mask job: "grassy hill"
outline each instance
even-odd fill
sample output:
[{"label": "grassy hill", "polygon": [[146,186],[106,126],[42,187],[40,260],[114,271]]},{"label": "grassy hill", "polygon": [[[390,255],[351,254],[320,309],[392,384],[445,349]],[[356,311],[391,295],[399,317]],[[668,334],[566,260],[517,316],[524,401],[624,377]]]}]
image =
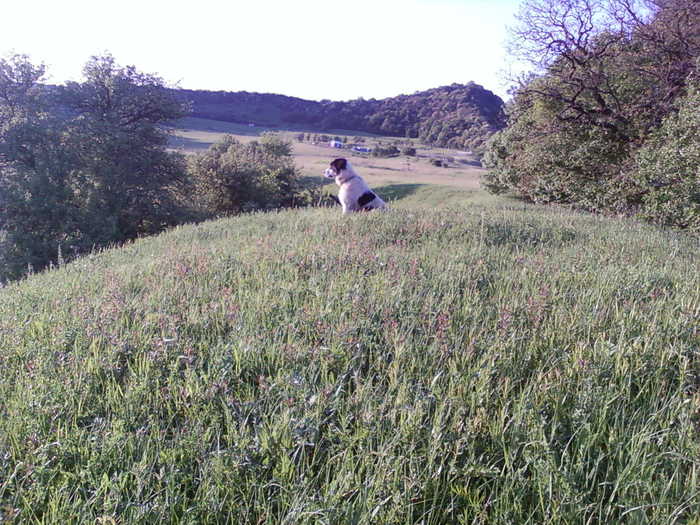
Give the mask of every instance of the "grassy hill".
[{"label": "grassy hill", "polygon": [[627,222],[519,204],[463,189],[417,184],[393,184],[377,190],[394,198],[391,212],[340,217],[337,209],[312,209],[253,215],[189,226],[88,257],[0,289],[0,521],[28,523],[202,523],[389,524],[698,523],[698,402],[700,293],[697,239]]}]

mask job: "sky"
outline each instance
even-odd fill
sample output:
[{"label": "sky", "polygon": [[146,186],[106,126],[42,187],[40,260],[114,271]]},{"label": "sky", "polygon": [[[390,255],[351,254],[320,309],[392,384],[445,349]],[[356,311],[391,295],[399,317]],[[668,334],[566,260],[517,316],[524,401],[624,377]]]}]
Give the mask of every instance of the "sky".
[{"label": "sky", "polygon": [[91,56],[110,53],[120,65],[134,65],[139,71],[159,75],[167,84],[180,88],[274,93],[314,100],[347,100],[360,97],[379,99],[455,83],[474,81],[505,99],[508,85],[503,79],[507,61],[505,47],[507,26],[512,26],[520,0],[355,0],[334,2],[330,0],[119,0],[2,0],[3,29],[0,33],[0,58],[14,53],[27,54],[34,64],[45,63],[49,83],[82,79],[81,69]]}]

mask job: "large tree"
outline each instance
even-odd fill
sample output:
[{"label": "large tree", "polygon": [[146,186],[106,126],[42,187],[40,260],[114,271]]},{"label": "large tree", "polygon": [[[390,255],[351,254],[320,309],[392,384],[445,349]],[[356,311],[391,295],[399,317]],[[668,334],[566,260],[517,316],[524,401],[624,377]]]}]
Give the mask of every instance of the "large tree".
[{"label": "large tree", "polygon": [[696,0],[527,0],[521,5],[517,25],[513,28],[510,46],[511,53],[530,66],[530,70],[539,75],[547,75],[548,82],[519,81],[518,92],[528,92],[557,106],[556,118],[560,122],[580,122],[606,130],[622,140],[638,140],[661,123],[664,117],[677,108],[675,101],[683,94],[688,76],[694,69],[695,59],[700,53],[700,3]]},{"label": "large tree", "polygon": [[181,157],[167,150],[168,136],[161,124],[183,116],[184,108],[164,86],[163,81],[156,76],[142,73],[131,67],[119,67],[111,56],[93,57],[83,69],[84,82],[71,82],[66,85],[61,96],[69,112],[74,115],[69,124],[69,131],[79,158],[80,167],[75,174],[80,180],[81,196],[86,212],[99,217],[99,221],[93,222],[90,236],[103,242],[121,241],[142,234],[152,233],[177,222],[177,210],[171,191],[184,183],[184,165]]},{"label": "large tree", "polygon": [[84,68],[85,81],[60,87],[43,85],[44,66],[35,66],[23,55],[0,60],[0,235],[0,279],[20,275],[29,264],[37,269],[59,258],[60,249],[65,255],[155,232],[177,220],[174,188],[184,180],[184,162],[181,156],[167,151],[167,136],[160,124],[183,115],[183,107],[165,90],[161,78],[137,72],[133,67],[119,67],[111,56],[93,57]]},{"label": "large tree", "polygon": [[[525,0],[513,32],[511,52],[530,66],[530,73],[519,80],[508,108],[508,127],[491,140],[484,160],[491,171],[484,182],[494,191],[510,189],[533,201],[569,203],[595,211],[637,213],[644,207],[647,219],[652,208],[643,204],[651,187],[643,188],[644,180],[652,184],[653,178],[636,176],[635,152],[654,137],[659,127],[681,107],[697,71],[700,54],[700,2],[692,0]],[[686,206],[691,200],[679,198],[677,206]],[[677,210],[678,217],[688,215],[682,210]],[[675,215],[666,210],[663,217]],[[671,223],[659,216],[657,221]],[[676,185],[683,189],[693,185]]]},{"label": "large tree", "polygon": [[72,150],[67,147],[61,121],[51,110],[51,104],[41,83],[44,75],[44,67],[31,64],[26,56],[17,55],[6,59],[0,59],[0,228],[2,239],[0,254],[0,279],[13,276],[29,266],[40,267],[56,256],[59,243],[68,241],[74,227],[70,175],[74,159]]}]

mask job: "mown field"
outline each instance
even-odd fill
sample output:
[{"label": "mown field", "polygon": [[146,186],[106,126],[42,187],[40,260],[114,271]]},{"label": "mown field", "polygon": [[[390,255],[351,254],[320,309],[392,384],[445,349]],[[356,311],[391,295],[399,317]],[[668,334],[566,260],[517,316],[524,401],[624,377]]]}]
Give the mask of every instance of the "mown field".
[{"label": "mown field", "polygon": [[258,214],[189,226],[84,258],[0,290],[0,521],[22,523],[440,524],[690,524],[699,522],[700,292],[699,239],[628,222],[524,205],[473,191],[405,182],[377,188],[394,198],[391,211],[343,217],[333,207]]}]

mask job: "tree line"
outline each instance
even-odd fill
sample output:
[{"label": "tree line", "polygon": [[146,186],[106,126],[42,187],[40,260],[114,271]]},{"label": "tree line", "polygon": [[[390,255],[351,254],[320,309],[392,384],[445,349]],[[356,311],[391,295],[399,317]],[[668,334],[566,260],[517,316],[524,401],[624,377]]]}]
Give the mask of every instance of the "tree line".
[{"label": "tree line", "polygon": [[252,123],[268,126],[283,126],[287,125],[315,127],[321,131],[340,129],[390,136],[418,138],[426,144],[463,149],[479,150],[490,136],[504,125],[503,101],[490,91],[473,82],[465,85],[454,84],[412,94],[378,100],[362,98],[348,101],[336,102],[325,100],[319,102],[278,95],[242,92],[238,93],[182,90],[175,93],[183,101],[191,101],[193,116],[243,123]]},{"label": "tree line", "polygon": [[244,145],[231,137],[202,154],[188,157],[168,149],[168,131],[164,125],[187,114],[190,108],[166,89],[161,78],[118,65],[110,55],[94,57],[83,68],[84,81],[51,87],[44,84],[45,66],[32,64],[26,56],[17,55],[0,60],[0,283],[92,250],[162,231],[172,225],[256,209],[302,205],[311,198],[302,185],[291,156],[290,145],[276,136],[264,136],[259,140]]},{"label": "tree line", "polygon": [[656,223],[695,231],[700,230],[700,55],[700,2],[695,0],[525,0],[512,35],[512,53],[530,66],[532,73],[520,79],[507,109],[508,126],[490,139],[484,159],[491,171],[484,181],[492,192],[512,191],[533,202],[569,204],[597,212],[637,216]]}]

